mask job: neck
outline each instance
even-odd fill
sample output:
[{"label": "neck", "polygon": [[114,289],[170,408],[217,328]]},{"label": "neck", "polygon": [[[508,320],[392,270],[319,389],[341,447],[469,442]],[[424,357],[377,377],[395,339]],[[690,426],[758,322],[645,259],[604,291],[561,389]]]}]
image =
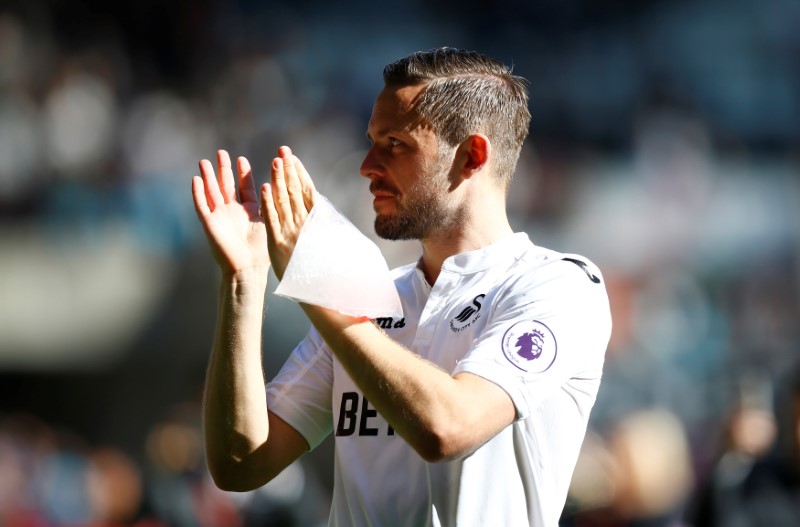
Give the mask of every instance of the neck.
[{"label": "neck", "polygon": [[513,234],[513,230],[508,222],[503,201],[499,207],[485,206],[481,209],[482,213],[465,215],[463,223],[453,229],[437,232],[422,240],[422,250],[421,268],[429,284],[434,284],[440,272],[444,261],[451,256],[485,247]]}]

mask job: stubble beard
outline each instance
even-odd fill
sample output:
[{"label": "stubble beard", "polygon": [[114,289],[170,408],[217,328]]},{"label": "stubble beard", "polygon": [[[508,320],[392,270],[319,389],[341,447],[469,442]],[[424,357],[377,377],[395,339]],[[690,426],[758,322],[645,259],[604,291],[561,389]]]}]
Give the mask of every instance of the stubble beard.
[{"label": "stubble beard", "polygon": [[444,159],[438,158],[431,169],[426,171],[430,176],[421,179],[419,183],[409,188],[405,194],[403,202],[397,201],[397,211],[391,215],[376,216],[374,227],[376,234],[381,238],[394,241],[403,240],[422,240],[431,237],[435,232],[447,227],[454,221],[447,205],[447,200],[449,184],[448,167]]}]

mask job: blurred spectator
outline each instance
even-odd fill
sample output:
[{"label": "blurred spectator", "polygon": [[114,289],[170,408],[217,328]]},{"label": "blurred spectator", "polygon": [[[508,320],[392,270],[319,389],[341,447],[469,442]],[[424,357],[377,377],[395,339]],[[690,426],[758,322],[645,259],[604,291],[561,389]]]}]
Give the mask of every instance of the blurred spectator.
[{"label": "blurred spectator", "polygon": [[770,391],[771,387],[762,376],[749,375],[744,377],[737,387],[738,391],[733,407],[726,417],[721,430],[721,441],[709,474],[700,477],[692,505],[687,515],[689,523],[696,526],[730,526],[731,519],[739,514],[735,503],[739,498],[742,482],[749,476],[754,464],[773,444],[776,434],[776,425],[771,402],[765,392]]},{"label": "blurred spectator", "polygon": [[303,463],[298,461],[288,467],[275,480],[256,490],[244,493],[223,492],[216,487],[208,472],[203,455],[200,410],[197,405],[181,404],[172,409],[166,417],[152,428],[147,437],[146,448],[148,463],[147,477],[149,492],[148,500],[156,516],[169,527],[312,527],[324,524],[327,520],[329,497]]},{"label": "blurred spectator", "polygon": [[15,15],[0,11],[0,209],[16,213],[15,206],[28,200],[43,182],[43,135],[39,111],[32,90],[28,57],[35,56],[32,41],[34,37]]},{"label": "blurred spectator", "polygon": [[167,525],[148,513],[143,497],[143,483],[140,470],[134,460],[118,448],[104,446],[93,448],[69,430],[55,430],[41,420],[29,414],[16,414],[0,419],[0,525],[7,527],[122,527],[163,527]]},{"label": "blurred spectator", "polygon": [[42,421],[28,414],[17,414],[9,416],[0,416],[0,524],[11,527],[47,525],[49,520],[41,499],[42,492],[40,487],[45,469],[45,461],[56,449],[56,439],[54,431]]},{"label": "blurred spectator", "polygon": [[147,510],[144,500],[144,484],[138,465],[125,453],[118,448],[101,447],[92,450],[89,457],[89,469],[87,477],[87,488],[92,520],[89,524],[93,527],[114,527],[128,525],[139,527],[166,527],[165,523],[152,517],[151,512]]},{"label": "blurred spectator", "polygon": [[614,428],[609,440],[605,442],[591,435],[587,439],[573,477],[567,509],[561,523],[562,527],[679,527],[681,514],[692,485],[691,459],[685,431],[680,421],[669,411],[652,409],[635,412],[623,418]]},{"label": "blurred spectator", "polygon": [[45,151],[50,165],[64,178],[69,180],[80,179],[86,180],[97,174],[103,163],[109,163],[118,125],[116,112],[118,108],[113,89],[107,80],[77,59],[65,59],[60,76],[44,101],[43,115],[46,143]]},{"label": "blurred spectator", "polygon": [[191,406],[180,406],[171,410],[170,414],[153,426],[146,438],[146,452],[148,463],[147,477],[149,485],[150,499],[156,516],[160,518],[170,527],[212,527],[220,525],[238,527],[242,525],[233,502],[226,494],[216,488],[207,473],[203,457],[199,410]]},{"label": "blurred spectator", "polygon": [[[756,413],[747,414],[738,409],[731,424],[732,437],[732,448],[723,457],[713,479],[699,501],[697,509],[690,517],[691,524],[697,527],[759,527],[763,526],[786,527],[800,525],[800,366],[783,377],[776,391],[775,416],[777,423],[777,432],[774,443],[764,441],[774,433],[772,420]],[[738,454],[739,458],[733,461],[725,457]]]}]

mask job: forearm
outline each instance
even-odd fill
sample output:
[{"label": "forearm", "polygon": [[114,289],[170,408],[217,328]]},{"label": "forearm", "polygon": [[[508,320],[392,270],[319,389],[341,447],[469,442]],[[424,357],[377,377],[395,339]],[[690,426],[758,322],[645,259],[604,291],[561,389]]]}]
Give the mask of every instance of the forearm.
[{"label": "forearm", "polygon": [[[479,380],[481,386],[476,385],[472,376],[455,378],[434,364],[416,355],[391,339],[367,319],[355,319],[321,308],[303,304],[303,309],[345,369],[369,401],[399,434],[426,460],[437,461],[458,457],[472,451],[513,420],[514,414],[513,406],[502,391],[494,385],[486,389],[487,381]],[[498,405],[489,399],[499,397]]]},{"label": "forearm", "polygon": [[215,476],[231,470],[248,458],[258,447],[266,442],[269,432],[265,385],[261,359],[261,332],[266,282],[266,273],[250,271],[231,277],[223,277],[220,287],[217,326],[213,349],[209,362],[204,395],[204,430],[209,468]]}]

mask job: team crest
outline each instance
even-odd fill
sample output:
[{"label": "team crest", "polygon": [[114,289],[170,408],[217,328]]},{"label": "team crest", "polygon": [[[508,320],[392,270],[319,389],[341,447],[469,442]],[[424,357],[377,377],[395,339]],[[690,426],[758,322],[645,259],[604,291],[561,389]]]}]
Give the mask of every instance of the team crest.
[{"label": "team crest", "polygon": [[557,344],[553,333],[545,324],[535,321],[519,321],[509,328],[504,335],[502,341],[502,350],[506,358],[515,366],[523,371],[531,373],[541,373],[549,369],[554,362],[557,354]]},{"label": "team crest", "polygon": [[448,323],[452,332],[457,333],[466,329],[472,325],[477,320],[481,317],[481,307],[486,294],[479,294],[472,300],[471,304],[465,307]]}]

